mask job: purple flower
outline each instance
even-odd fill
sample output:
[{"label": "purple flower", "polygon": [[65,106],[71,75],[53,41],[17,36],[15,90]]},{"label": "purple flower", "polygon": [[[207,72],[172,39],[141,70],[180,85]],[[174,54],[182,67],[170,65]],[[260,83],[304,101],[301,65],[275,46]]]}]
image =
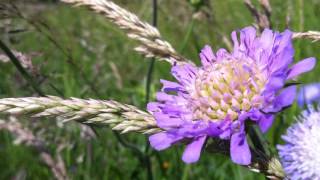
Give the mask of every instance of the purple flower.
[{"label": "purple flower", "polygon": [[287,129],[287,134],[282,136],[282,138],[285,142],[285,145],[278,145],[277,148],[279,152],[280,159],[283,166],[285,172],[289,179],[295,180],[308,179],[312,179],[316,180],[320,179],[320,132],[320,112],[311,108],[307,111],[304,111],[298,120],[298,122]]},{"label": "purple flower", "polygon": [[256,36],[256,31],[252,26],[240,30],[240,40],[238,41],[237,32],[231,33],[234,46],[233,52],[229,53],[224,49],[219,49],[215,54],[208,45],[202,49],[200,55],[202,66],[198,67],[191,64],[173,66],[171,72],[178,82],[160,80],[163,85],[162,91],[157,93],[157,102],[148,103],[148,111],[152,113],[156,120],[159,127],[166,131],[152,135],[149,139],[152,147],[158,150],[163,150],[182,140],[187,140],[191,142],[184,151],[182,159],[187,163],[193,163],[199,159],[202,147],[208,137],[217,137],[223,139],[230,140],[230,147],[231,159],[236,163],[245,165],[251,163],[251,155],[245,132],[245,121],[249,120],[257,123],[263,132],[267,131],[273,122],[274,114],[293,103],[296,90],[295,86],[284,88],[285,82],[313,68],[315,64],[315,58],[308,58],[292,66],[294,51],[291,40],[292,33],[288,30],[282,33],[274,32],[268,29],[264,30],[260,37]]},{"label": "purple flower", "polygon": [[301,87],[299,92],[297,96],[297,101],[300,107],[301,107],[306,104],[310,104],[314,102],[320,102],[320,83],[311,83],[313,84],[308,84]]}]

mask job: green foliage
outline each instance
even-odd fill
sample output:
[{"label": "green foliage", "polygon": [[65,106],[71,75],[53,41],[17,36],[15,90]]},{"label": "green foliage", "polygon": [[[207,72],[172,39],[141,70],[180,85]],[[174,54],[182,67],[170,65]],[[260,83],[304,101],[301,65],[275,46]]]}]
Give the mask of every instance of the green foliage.
[{"label": "green foliage", "polygon": [[[40,22],[41,33],[34,27],[22,20],[13,20],[12,27],[25,27],[27,31],[10,36],[10,47],[21,52],[39,52],[43,55],[33,58],[33,65],[39,67],[39,71],[43,76],[39,85],[45,93],[60,96],[56,89],[63,93],[65,97],[112,99],[145,108],[145,82],[149,60],[142,57],[132,50],[136,43],[129,40],[123,32],[100,16],[81,8],[72,8],[64,4],[43,3],[45,9],[35,16],[32,12],[25,12],[26,16],[35,22]],[[146,179],[146,168],[133,151],[119,143],[112,132],[107,128],[97,128],[98,137],[90,142],[81,138],[78,125],[66,124],[65,129],[57,127],[54,121],[44,120],[49,122],[43,123],[42,129],[53,136],[47,138],[50,145],[50,151],[54,154],[57,145],[50,139],[59,138],[70,141],[70,147],[63,150],[62,154],[65,161],[68,174],[72,179]],[[175,48],[182,51],[183,55],[199,63],[198,55],[200,48],[209,43],[215,50],[221,47],[226,47],[222,40],[222,35],[228,37],[232,30],[253,24],[254,19],[243,4],[242,0],[211,1],[212,10],[211,18],[201,20],[192,20],[192,11],[188,2],[164,0],[159,3],[159,29],[165,39],[172,43]],[[150,151],[151,162],[154,179],[264,179],[263,176],[231,163],[229,159],[220,155],[204,153],[198,163],[191,165],[185,165],[181,160],[183,146],[176,146],[160,153]],[[0,132],[0,179],[8,179],[13,177],[21,170],[25,170],[28,179],[47,179],[53,177],[51,172],[40,159],[36,151],[29,147],[12,145],[12,136],[5,132]],[[272,17],[273,28],[280,31],[285,30],[289,4],[292,12],[290,26],[294,31],[311,30],[319,30],[320,26],[318,22],[320,3],[315,0],[305,3],[298,0],[288,1],[278,0],[270,2],[273,8]],[[34,92],[17,72],[14,66],[9,64],[0,64],[0,97],[33,96]],[[278,116],[273,127],[265,136],[273,147],[276,143],[280,143],[280,136],[294,119],[300,110],[295,106]],[[296,51],[294,59],[298,60],[312,56],[319,58],[319,43],[312,43],[307,40],[297,40],[294,44]],[[167,63],[157,61],[155,67],[151,88],[152,100],[160,86],[159,79],[173,79],[170,74],[170,67]],[[147,21],[151,21],[151,3],[146,1],[121,1],[123,5]],[[145,149],[148,143],[144,135],[130,134],[122,136],[125,140],[137,145],[141,150]],[[308,83],[320,80],[318,74],[320,70],[318,65],[313,72],[303,75],[299,82]],[[204,1],[196,0],[188,0],[194,6],[200,5]],[[26,119],[25,124],[31,123]],[[0,38],[6,38],[5,34]]]}]

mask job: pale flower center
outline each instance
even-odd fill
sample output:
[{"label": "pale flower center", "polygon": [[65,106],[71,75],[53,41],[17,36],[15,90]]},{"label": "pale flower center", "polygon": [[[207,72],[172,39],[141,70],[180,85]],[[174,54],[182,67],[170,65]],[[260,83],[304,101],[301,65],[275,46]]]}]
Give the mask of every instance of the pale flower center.
[{"label": "pale flower center", "polygon": [[196,120],[217,121],[225,119],[228,115],[231,120],[236,120],[240,111],[248,111],[254,107],[258,108],[263,104],[263,100],[261,94],[266,83],[266,77],[259,69],[257,65],[253,63],[248,64],[246,61],[236,60],[226,60],[224,61],[216,62],[211,66],[205,67],[200,70],[195,81],[194,86],[190,92],[192,99],[190,104],[193,110],[193,119]]}]

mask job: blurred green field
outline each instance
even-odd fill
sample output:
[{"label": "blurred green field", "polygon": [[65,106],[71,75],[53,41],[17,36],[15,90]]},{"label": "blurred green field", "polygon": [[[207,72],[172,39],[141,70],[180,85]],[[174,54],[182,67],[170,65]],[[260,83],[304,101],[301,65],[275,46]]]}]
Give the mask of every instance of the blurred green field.
[{"label": "blurred green field", "polygon": [[[26,53],[37,52],[42,55],[33,58],[33,65],[38,68],[39,85],[46,94],[67,97],[106,99],[111,99],[137,106],[145,110],[145,85],[150,59],[145,58],[133,51],[136,42],[129,40],[125,34],[103,17],[83,8],[76,8],[60,3],[45,1],[28,3],[24,1],[18,3],[20,10],[30,22],[17,18],[0,20],[0,27],[12,29],[24,29],[19,33],[9,33],[5,30],[1,30],[0,38],[6,42],[11,48]],[[61,151],[68,175],[72,179],[147,179],[146,168],[133,151],[120,143],[110,129],[96,127],[97,137],[90,140],[82,139],[80,127],[77,123],[64,123],[63,128],[59,127],[54,119],[42,119],[36,128],[29,124],[35,121],[22,117],[18,117],[24,124],[34,129],[38,135],[46,139],[50,152],[54,155],[60,142],[68,146]],[[180,53],[199,64],[198,53],[205,44],[209,44],[216,50],[221,47],[228,48],[221,37],[228,36],[235,29],[239,29],[252,24],[254,19],[241,0],[210,0],[211,7],[203,7],[210,17],[199,19],[192,19],[195,9],[188,1],[159,0],[158,27],[163,37],[171,43]],[[154,179],[240,179],[264,179],[264,177],[232,163],[229,159],[223,156],[206,152],[202,154],[199,162],[192,165],[186,165],[180,160],[184,147],[180,145],[171,148],[160,153],[150,152],[151,166]],[[0,179],[12,179],[23,176],[27,179],[53,179],[52,171],[40,160],[38,153],[32,148],[21,145],[13,145],[13,137],[3,130],[0,134]],[[283,31],[288,25],[293,31],[320,30],[320,0],[275,0],[271,1],[273,30]],[[19,97],[36,95],[23,79],[12,64],[0,62],[0,97]],[[266,135],[271,146],[281,142],[280,136],[301,110],[294,105],[279,116],[272,128]],[[151,22],[152,16],[152,6],[151,1],[127,0],[114,0],[119,4],[133,12],[146,21]],[[295,61],[312,56],[320,60],[320,43],[307,40],[295,40]],[[151,100],[160,88],[159,79],[173,79],[170,74],[170,67],[168,63],[156,61],[151,86]],[[136,145],[144,151],[148,143],[145,136],[138,134],[121,135],[123,139]],[[308,83],[320,81],[320,65],[311,72],[304,75],[298,80],[302,83]],[[286,16],[290,16],[290,23],[286,23]]]}]

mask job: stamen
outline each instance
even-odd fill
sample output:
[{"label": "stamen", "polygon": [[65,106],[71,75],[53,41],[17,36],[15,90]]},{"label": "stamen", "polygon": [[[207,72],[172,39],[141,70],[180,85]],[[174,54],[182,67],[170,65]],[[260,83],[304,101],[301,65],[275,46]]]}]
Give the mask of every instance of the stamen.
[{"label": "stamen", "polygon": [[238,119],[238,113],[233,110],[242,111],[248,111],[252,108],[261,106],[263,102],[261,97],[261,93],[266,81],[264,77],[255,64],[244,64],[248,61],[234,60],[228,60],[224,61],[218,62],[210,66],[202,68],[196,79],[193,89],[197,92],[190,92],[192,99],[192,103],[190,103],[193,107],[195,114],[194,120],[199,120],[199,119],[212,121],[223,120],[228,116],[233,120]]}]

